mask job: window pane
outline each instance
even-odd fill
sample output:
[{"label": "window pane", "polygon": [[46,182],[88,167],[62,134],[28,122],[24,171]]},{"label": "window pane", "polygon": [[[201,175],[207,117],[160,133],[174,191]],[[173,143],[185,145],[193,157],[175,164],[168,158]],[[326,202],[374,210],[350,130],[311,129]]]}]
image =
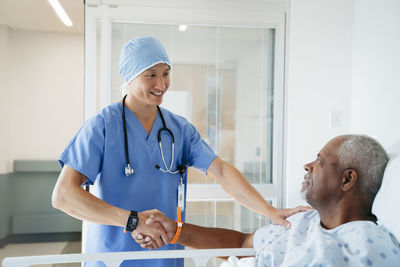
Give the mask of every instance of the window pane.
[{"label": "window pane", "polygon": [[[185,32],[179,31],[176,25],[112,23],[111,88],[111,102],[120,101],[121,93],[117,89],[123,82],[119,74],[118,60],[120,50],[125,42],[136,37],[146,35],[153,36],[161,41],[166,48],[172,63],[171,86],[164,98],[163,106],[172,111],[187,118],[196,128],[220,158],[232,164],[240,170],[251,183],[258,184],[272,184],[272,162],[273,96],[273,73],[274,29],[200,26],[189,26]],[[206,177],[195,169],[189,169],[189,183],[215,183],[215,179]]]},{"label": "window pane", "polygon": [[[197,225],[207,227],[214,227],[232,229],[247,233],[251,233],[264,226],[270,224],[268,219],[245,208],[236,202],[232,201],[187,201],[186,222]],[[220,266],[223,260],[215,259],[211,259],[206,266],[209,267]],[[190,266],[190,267],[195,266],[192,260],[189,259],[185,260],[185,267]]]},{"label": "window pane", "polygon": [[186,218],[186,222],[206,227],[215,227],[231,229],[247,233],[251,233],[260,228],[270,223],[270,221],[265,217],[251,211],[234,201],[187,201]]},{"label": "window pane", "polygon": [[[271,48],[268,42],[269,31],[265,29],[233,28],[221,28],[219,36],[220,51],[219,56],[219,69],[231,69],[235,70],[231,79],[223,77],[229,74],[225,71],[220,73],[222,81],[235,80],[234,84],[221,87],[221,99],[226,100],[222,104],[222,130],[221,137],[222,141],[221,156],[230,159],[251,183],[265,184],[270,182],[272,166],[267,164],[271,158],[272,146],[267,146],[267,141],[272,132],[267,132],[268,126],[272,124],[272,120],[267,120],[268,107],[274,103],[268,99],[268,83],[269,77],[268,52]],[[236,95],[231,101],[227,101],[232,95]],[[232,144],[234,144],[234,153],[232,153]]]},{"label": "window pane", "polygon": [[96,20],[96,110],[99,111],[101,110],[101,80],[100,78],[102,61],[101,52],[101,37],[102,39],[101,32],[101,22],[100,20]]}]

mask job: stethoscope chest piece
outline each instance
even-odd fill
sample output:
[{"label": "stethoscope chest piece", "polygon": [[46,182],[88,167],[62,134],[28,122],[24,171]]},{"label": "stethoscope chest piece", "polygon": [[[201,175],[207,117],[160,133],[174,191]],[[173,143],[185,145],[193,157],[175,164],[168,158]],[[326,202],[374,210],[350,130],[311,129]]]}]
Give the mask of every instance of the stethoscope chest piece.
[{"label": "stethoscope chest piece", "polygon": [[130,175],[134,174],[134,170],[130,165],[129,163],[128,163],[125,168],[125,174],[126,176],[130,176]]}]

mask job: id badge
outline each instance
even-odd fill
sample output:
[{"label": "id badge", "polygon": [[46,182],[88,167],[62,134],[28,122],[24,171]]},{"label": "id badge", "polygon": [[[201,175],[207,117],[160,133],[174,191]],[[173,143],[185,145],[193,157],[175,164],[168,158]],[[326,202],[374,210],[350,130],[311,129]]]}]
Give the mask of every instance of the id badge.
[{"label": "id badge", "polygon": [[184,211],[184,207],[185,191],[185,187],[183,183],[180,183],[178,187],[178,206],[180,207],[181,211]]}]

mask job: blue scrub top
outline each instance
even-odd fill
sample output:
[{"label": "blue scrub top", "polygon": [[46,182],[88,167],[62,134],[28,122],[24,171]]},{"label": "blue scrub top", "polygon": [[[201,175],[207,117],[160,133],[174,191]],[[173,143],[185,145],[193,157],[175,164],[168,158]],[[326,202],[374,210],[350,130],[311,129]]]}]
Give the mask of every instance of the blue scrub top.
[{"label": "blue scrub top", "polygon": [[[106,107],[98,114],[86,121],[59,158],[61,166],[67,165],[85,175],[93,185],[91,189],[91,193],[110,204],[126,210],[144,211],[151,209],[157,209],[163,212],[171,219],[176,219],[177,195],[177,190],[179,182],[179,174],[164,173],[156,169],[154,165],[158,165],[165,169],[158,144],[157,135],[159,130],[163,127],[161,118],[158,112],[152,129],[149,135],[133,112],[126,108],[125,110],[128,139],[128,147],[130,163],[136,173],[130,176],[126,176],[124,170],[126,165],[124,147],[124,135],[122,117],[122,103],[118,102]],[[212,150],[201,138],[196,128],[184,118],[161,108],[167,127],[173,132],[175,139],[174,163],[171,171],[177,170],[177,166],[181,164],[194,167],[205,174],[208,168],[216,156]],[[124,233],[123,228],[119,227],[92,223],[87,223],[85,253],[133,251],[147,250],[140,247],[133,239],[129,233]],[[120,266],[183,266],[183,259],[159,259],[155,260],[144,260],[124,261]],[[166,131],[162,131],[162,146],[167,167],[171,164],[171,137]],[[183,246],[169,244],[159,249],[183,249]],[[106,266],[101,262],[87,262],[86,266]],[[184,175],[185,191],[187,183],[187,171]],[[185,220],[184,212],[181,219]]]}]

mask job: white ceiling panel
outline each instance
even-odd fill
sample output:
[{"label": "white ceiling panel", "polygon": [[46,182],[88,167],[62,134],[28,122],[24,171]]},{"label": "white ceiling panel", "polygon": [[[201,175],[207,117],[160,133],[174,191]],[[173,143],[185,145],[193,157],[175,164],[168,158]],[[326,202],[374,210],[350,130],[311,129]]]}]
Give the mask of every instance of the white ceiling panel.
[{"label": "white ceiling panel", "polygon": [[6,25],[13,29],[57,32],[84,33],[84,4],[83,0],[59,0],[60,4],[61,4],[73,23],[73,27],[68,27],[63,24],[47,0],[0,0],[0,24]]}]

